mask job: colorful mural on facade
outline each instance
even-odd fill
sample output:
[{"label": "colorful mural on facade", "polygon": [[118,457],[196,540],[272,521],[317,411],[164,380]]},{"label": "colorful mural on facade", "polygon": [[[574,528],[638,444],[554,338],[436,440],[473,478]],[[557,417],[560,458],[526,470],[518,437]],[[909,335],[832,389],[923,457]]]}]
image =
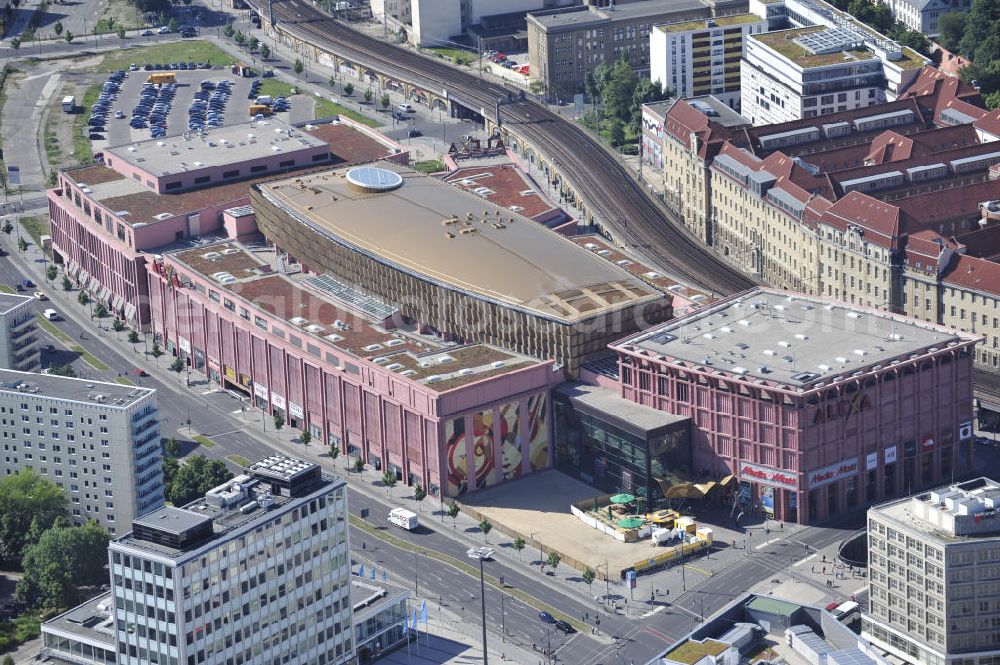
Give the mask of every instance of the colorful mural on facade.
[{"label": "colorful mural on facade", "polygon": [[496,464],[494,448],[493,415],[493,410],[487,410],[474,414],[473,419],[473,432],[472,443],[474,455],[475,481],[477,490],[496,484]]},{"label": "colorful mural on facade", "polygon": [[464,417],[456,417],[445,422],[445,442],[447,473],[447,496],[456,496],[465,493],[467,489],[467,469],[466,433]]},{"label": "colorful mural on facade", "polygon": [[532,471],[537,471],[548,467],[549,449],[549,436],[547,420],[548,412],[547,408],[548,404],[547,394],[543,393],[528,398],[528,416],[527,423],[529,460]]},{"label": "colorful mural on facade", "polygon": [[522,445],[520,434],[520,413],[519,402],[507,402],[500,407],[499,432],[499,437],[501,448],[501,467],[503,480],[511,480],[522,476],[522,464],[523,460]]}]

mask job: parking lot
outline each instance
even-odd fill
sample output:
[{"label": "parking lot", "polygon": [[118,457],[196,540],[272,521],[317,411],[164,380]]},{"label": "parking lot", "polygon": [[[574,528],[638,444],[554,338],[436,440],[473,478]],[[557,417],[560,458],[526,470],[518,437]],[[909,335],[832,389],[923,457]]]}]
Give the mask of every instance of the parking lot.
[{"label": "parking lot", "polygon": [[[226,126],[248,121],[249,102],[247,98],[252,79],[238,77],[221,68],[205,69],[171,71],[176,77],[176,89],[166,117],[166,136],[176,136],[188,131],[189,109],[196,93],[201,90],[201,81],[209,80],[214,83],[226,79],[232,82],[232,94],[225,106],[223,122]],[[143,62],[137,62],[141,70],[130,72],[122,85],[108,119],[106,141],[95,141],[95,149],[105,146],[116,146],[151,139],[150,128],[131,128],[130,123],[134,110],[140,99],[144,84],[155,71],[145,71],[141,69]],[[276,114],[280,119],[287,120],[287,113]],[[124,117],[116,119],[115,114],[120,109]]]}]

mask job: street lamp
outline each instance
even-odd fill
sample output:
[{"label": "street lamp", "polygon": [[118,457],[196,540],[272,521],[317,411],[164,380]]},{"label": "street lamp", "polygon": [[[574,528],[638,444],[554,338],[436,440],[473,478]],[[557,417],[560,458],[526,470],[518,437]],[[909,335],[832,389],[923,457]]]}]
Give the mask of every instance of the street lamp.
[{"label": "street lamp", "polygon": [[482,626],[482,635],[483,665],[488,665],[487,658],[487,640],[486,625],[485,602],[485,591],[483,562],[488,559],[492,559],[494,552],[492,548],[486,547],[476,547],[467,550],[467,556],[472,559],[478,559],[480,570],[481,600]]}]

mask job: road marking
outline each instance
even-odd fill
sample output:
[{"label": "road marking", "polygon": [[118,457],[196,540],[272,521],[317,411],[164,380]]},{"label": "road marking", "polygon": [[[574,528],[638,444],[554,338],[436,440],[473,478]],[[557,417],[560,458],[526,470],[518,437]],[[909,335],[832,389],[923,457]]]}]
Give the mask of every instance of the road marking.
[{"label": "road marking", "polygon": [[675,640],[668,635],[660,631],[649,626],[644,626],[643,630],[661,638],[668,641],[669,643],[673,643]]},{"label": "road marking", "polygon": [[755,550],[760,550],[768,546],[778,542],[782,539],[780,538],[774,538],[769,540],[754,547]]},{"label": "road marking", "polygon": [[660,605],[654,609],[642,615],[641,614],[641,618],[645,618],[650,617],[664,610],[666,606]]},{"label": "road marking", "polygon": [[230,412],[232,413],[230,414],[236,415],[240,415],[245,413],[242,409],[238,409]]},{"label": "road marking", "polygon": [[208,395],[212,394],[216,392],[215,390],[207,390],[200,393],[203,395]]},{"label": "road marking", "polygon": [[792,567],[797,567],[817,557],[817,553],[814,553],[809,556],[794,563]]}]

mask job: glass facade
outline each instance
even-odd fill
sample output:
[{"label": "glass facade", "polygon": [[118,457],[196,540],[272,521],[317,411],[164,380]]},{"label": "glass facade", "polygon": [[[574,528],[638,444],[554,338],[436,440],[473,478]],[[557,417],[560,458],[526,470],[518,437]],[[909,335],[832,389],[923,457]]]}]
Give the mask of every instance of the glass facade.
[{"label": "glass facade", "polygon": [[579,408],[570,398],[555,391],[553,395],[556,468],[607,493],[628,492],[644,499],[647,507],[654,508],[665,501],[658,479],[666,479],[676,473],[688,474],[691,463],[690,428],[687,420],[651,431],[643,431],[611,415]]}]

